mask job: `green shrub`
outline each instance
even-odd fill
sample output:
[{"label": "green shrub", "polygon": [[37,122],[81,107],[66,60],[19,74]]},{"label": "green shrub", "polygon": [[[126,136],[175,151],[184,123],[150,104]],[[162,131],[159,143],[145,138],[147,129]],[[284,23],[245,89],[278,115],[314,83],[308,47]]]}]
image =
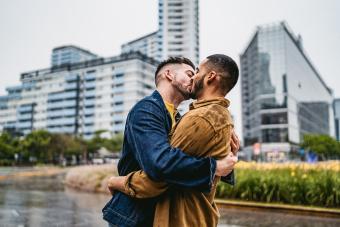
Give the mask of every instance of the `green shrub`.
[{"label": "green shrub", "polygon": [[242,163],[236,167],[236,185],[233,187],[227,184],[221,182],[218,186],[217,191],[217,197],[231,199],[237,199],[249,201],[270,202],[290,204],[310,205],[326,207],[340,207],[340,162],[333,162],[314,164],[262,164],[248,164]]}]

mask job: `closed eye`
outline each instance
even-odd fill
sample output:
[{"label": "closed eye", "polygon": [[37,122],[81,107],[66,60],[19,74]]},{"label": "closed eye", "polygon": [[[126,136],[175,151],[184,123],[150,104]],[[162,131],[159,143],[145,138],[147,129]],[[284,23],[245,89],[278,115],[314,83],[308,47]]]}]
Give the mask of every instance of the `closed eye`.
[{"label": "closed eye", "polygon": [[187,77],[191,77],[190,78],[194,76],[194,72],[189,70],[187,72],[186,70],[186,74],[189,76]]}]

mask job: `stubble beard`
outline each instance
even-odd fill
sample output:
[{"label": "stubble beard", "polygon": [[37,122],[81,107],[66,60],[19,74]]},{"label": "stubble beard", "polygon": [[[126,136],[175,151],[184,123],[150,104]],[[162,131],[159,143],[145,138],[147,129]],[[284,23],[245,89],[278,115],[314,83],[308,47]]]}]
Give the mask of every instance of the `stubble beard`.
[{"label": "stubble beard", "polygon": [[173,85],[175,88],[181,95],[184,99],[185,100],[187,100],[191,98],[191,91],[187,91],[189,90],[182,84],[176,81],[174,81]]},{"label": "stubble beard", "polygon": [[190,94],[190,98],[195,99],[197,99],[198,94],[203,90],[204,84],[204,80],[205,74],[200,80],[196,81],[193,82],[193,87]]}]

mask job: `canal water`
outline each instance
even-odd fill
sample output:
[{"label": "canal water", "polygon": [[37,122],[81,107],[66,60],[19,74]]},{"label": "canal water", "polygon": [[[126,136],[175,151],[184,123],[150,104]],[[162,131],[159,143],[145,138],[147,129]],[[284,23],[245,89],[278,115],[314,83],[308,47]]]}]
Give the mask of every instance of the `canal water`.
[{"label": "canal water", "polygon": [[[57,176],[24,178],[7,180],[0,180],[0,227],[24,227],[28,226],[37,227],[41,226],[56,227],[62,227],[91,226],[95,227],[108,226],[102,219],[101,209],[109,199],[108,195],[79,192],[64,187],[63,182],[63,175]],[[331,227],[340,226],[340,220],[333,218],[326,218],[298,215],[279,213],[275,212],[233,209],[220,210],[221,217],[219,226],[237,227],[242,226],[262,226],[267,227],[271,226],[288,227],[292,226]],[[0,169],[0,176],[6,174]]]}]

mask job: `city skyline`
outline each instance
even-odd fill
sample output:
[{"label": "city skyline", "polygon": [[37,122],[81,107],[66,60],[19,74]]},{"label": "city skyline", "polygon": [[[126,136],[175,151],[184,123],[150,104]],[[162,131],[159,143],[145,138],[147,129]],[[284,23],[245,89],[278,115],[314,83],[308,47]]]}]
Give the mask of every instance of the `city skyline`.
[{"label": "city skyline", "polygon": [[[158,26],[158,0],[151,0],[137,1],[129,0],[124,2],[102,1],[60,1],[56,2],[36,1],[4,1],[0,3],[1,32],[2,37],[0,58],[1,66],[0,70],[3,81],[0,85],[0,95],[5,95],[5,87],[13,86],[19,83],[20,74],[24,72],[49,67],[51,50],[56,47],[70,44],[77,45],[103,57],[118,55],[122,44],[156,30]],[[239,63],[239,55],[246,46],[257,25],[286,20],[294,32],[302,36],[304,49],[328,86],[333,89],[335,98],[340,96],[340,90],[335,89],[340,86],[340,80],[336,77],[340,74],[340,70],[336,65],[336,59],[340,59],[340,30],[336,24],[340,17],[336,12],[340,7],[340,3],[335,1],[287,1],[281,2],[266,0],[253,2],[249,1],[204,1],[200,0],[200,53],[201,59],[210,54],[217,53],[222,53],[230,55]],[[231,105],[231,110],[235,118],[237,132],[241,132],[240,82],[235,90],[230,93]]]}]

